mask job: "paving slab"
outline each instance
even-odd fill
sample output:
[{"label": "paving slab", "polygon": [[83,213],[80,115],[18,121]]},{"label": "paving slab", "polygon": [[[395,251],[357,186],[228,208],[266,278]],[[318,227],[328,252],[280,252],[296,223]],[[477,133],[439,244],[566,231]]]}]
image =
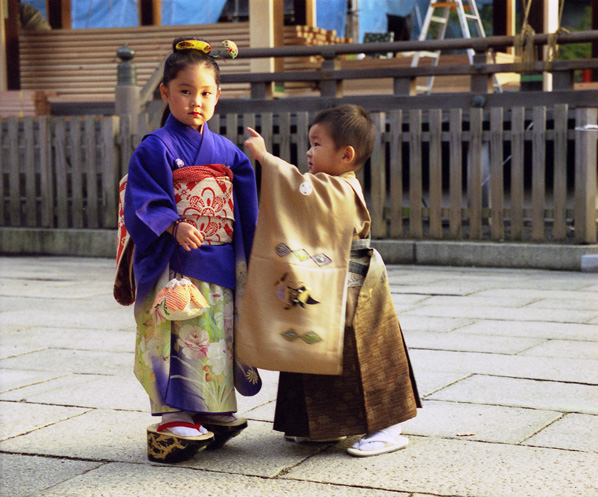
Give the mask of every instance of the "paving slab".
[{"label": "paving slab", "polygon": [[43,491],[78,476],[83,475],[92,470],[99,467],[102,463],[94,463],[83,461],[64,460],[39,457],[0,453],[0,468],[2,468],[2,478],[0,478],[0,495],[8,497],[38,497],[42,495]]},{"label": "paving slab", "polygon": [[598,452],[598,416],[594,415],[576,414],[565,414],[553,423],[543,429],[538,433],[528,439],[523,444],[538,447],[549,447],[588,452]]},{"label": "paving slab", "polygon": [[1,394],[0,399],[18,401],[26,401],[31,403],[50,404],[91,408],[117,409],[144,412],[149,411],[149,402],[147,394],[132,373],[121,377],[100,375],[79,374],[70,376]]},{"label": "paving slab", "polygon": [[561,287],[557,290],[554,289],[555,281],[551,279],[547,279],[547,287],[553,286],[552,288],[540,289],[535,282],[530,288],[520,289],[515,287],[506,289],[502,288],[490,289],[479,292],[477,296],[496,297],[506,297],[527,299],[532,298],[536,300],[549,299],[561,300],[586,301],[595,302],[598,298],[597,292],[592,291],[588,291],[586,285],[579,285],[579,290],[567,290]]},{"label": "paving slab", "polygon": [[588,322],[583,324],[573,323],[557,323],[510,320],[506,323],[503,321],[482,320],[466,324],[458,329],[462,333],[469,333],[480,335],[523,337],[549,339],[585,340],[588,341],[595,340],[598,335],[598,318],[595,323]]},{"label": "paving slab", "polygon": [[134,352],[114,352],[98,351],[51,349],[47,349],[15,357],[0,360],[0,368],[11,369],[17,369],[33,371],[61,372],[120,375],[130,375],[133,362]]},{"label": "paving slab", "polygon": [[[349,485],[332,485],[278,478],[267,479],[236,474],[204,471],[181,467],[141,466],[130,464],[113,463],[106,465],[70,480],[39,494],[40,497],[138,497],[142,495],[168,497],[179,497],[187,495],[200,495],[204,497],[221,497],[225,496],[244,497],[288,497],[299,496],[322,497],[363,497],[365,489]],[[367,489],[367,497],[410,497],[408,492],[400,493],[378,490]]]},{"label": "paving slab", "polygon": [[567,382],[598,385],[598,360],[559,358],[559,360],[545,357],[531,357],[497,354],[443,351],[416,349],[410,349],[410,357],[416,371],[423,370],[453,372],[459,372],[465,374],[483,374],[508,377]]},{"label": "paving slab", "polygon": [[520,353],[519,355],[527,356],[548,357],[559,358],[557,357],[584,359],[598,359],[598,336],[596,336],[593,341],[578,341],[556,340],[550,340],[532,347]]},{"label": "paving slab", "polygon": [[560,418],[562,414],[558,412],[535,409],[526,409],[500,406],[482,405],[425,400],[422,409],[418,410],[418,415],[414,418],[403,423],[403,433],[407,435],[416,435],[440,438],[447,438],[515,444],[520,443]]},{"label": "paving slab", "polygon": [[38,430],[41,428],[84,414],[87,410],[83,409],[60,406],[54,406],[34,404],[9,402],[0,402],[0,440],[6,440],[20,435]]},{"label": "paving slab", "polygon": [[447,333],[441,333],[425,331],[411,331],[409,334],[409,348],[422,349],[456,351],[483,352],[488,352],[504,354],[512,354],[523,353],[529,349],[538,346],[544,342],[544,340],[529,338],[516,338],[512,337],[496,336],[465,334],[455,331]]},{"label": "paving slab", "polygon": [[64,376],[64,373],[41,372],[35,371],[26,371],[14,370],[0,369],[0,398],[2,393],[36,384],[43,383]]},{"label": "paving slab", "polygon": [[595,311],[598,307],[598,298],[594,297],[595,298],[586,298],[574,299],[570,298],[566,299],[562,299],[546,298],[533,302],[528,305],[529,308],[538,309],[571,309]]},{"label": "paving slab", "polygon": [[[87,329],[87,330],[50,327],[35,327],[16,332],[3,334],[1,339],[0,358],[9,357],[51,348],[58,349],[72,349],[96,351],[110,351],[115,352],[134,351],[135,343],[135,331],[133,327],[130,331]],[[85,334],[85,340],[80,337]]]},{"label": "paving slab", "polygon": [[570,323],[584,323],[598,316],[598,308],[592,311],[580,310],[558,310],[543,309],[540,313],[537,309],[523,308],[509,309],[507,314],[503,308],[479,307],[463,307],[443,306],[421,305],[409,311],[402,315],[437,317],[450,316],[458,318],[481,319],[507,321],[513,320],[538,322],[539,321]]},{"label": "paving slab", "polygon": [[341,457],[345,444],[334,447],[289,470],[285,478],[358,486],[442,496],[509,497],[594,497],[598,492],[598,481],[595,477],[598,464],[598,455],[578,452],[490,443],[415,437],[411,436],[408,448],[377,458],[351,458]]},{"label": "paving slab", "polygon": [[430,371],[424,368],[420,369],[415,368],[414,373],[419,393],[422,398],[457,381],[466,378],[468,374],[446,372]]},{"label": "paving slab", "polygon": [[[153,419],[149,414],[145,413],[96,409],[20,436],[0,442],[0,452],[6,452],[92,461],[139,462],[147,461],[146,450],[146,427],[152,423]],[[38,405],[30,404],[31,410]]]},{"label": "paving slab", "polygon": [[87,305],[75,307],[71,307],[68,312],[54,311],[35,313],[18,310],[9,310],[2,313],[2,326],[9,326],[16,327],[18,324],[18,329],[24,329],[34,327],[62,327],[66,329],[71,329],[75,328],[84,329],[134,329],[134,323],[132,324],[131,317],[128,313],[118,312],[113,313],[106,310],[96,310],[93,306],[93,299],[91,299]]},{"label": "paving slab", "polygon": [[399,320],[404,334],[407,335],[410,330],[440,332],[447,332],[459,329],[466,326],[473,324],[475,320],[462,318],[456,319],[449,316],[445,317],[411,316],[408,314],[402,313],[398,313]]},{"label": "paving slab", "polygon": [[598,387],[594,385],[585,385],[581,384],[513,378],[508,378],[480,375],[473,375],[432,394],[429,398],[433,400],[446,400],[450,401],[480,404],[525,407],[529,408],[551,410],[561,412],[573,412],[589,414],[598,414]]},{"label": "paving slab", "polygon": [[527,306],[536,301],[532,298],[495,297],[469,295],[467,296],[431,296],[425,300],[425,305],[454,306],[490,307],[517,308]]}]

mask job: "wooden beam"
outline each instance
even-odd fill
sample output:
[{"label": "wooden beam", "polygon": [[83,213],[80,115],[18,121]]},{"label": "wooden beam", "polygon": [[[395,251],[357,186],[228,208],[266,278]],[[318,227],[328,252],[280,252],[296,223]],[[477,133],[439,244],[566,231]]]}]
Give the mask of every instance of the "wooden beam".
[{"label": "wooden beam", "polygon": [[[591,30],[598,30],[598,0],[591,0]],[[598,58],[598,41],[592,42],[592,58]],[[598,70],[592,70],[592,81],[598,81]]]},{"label": "wooden beam", "polygon": [[5,68],[6,74],[6,88],[9,90],[20,90],[20,72],[19,49],[19,33],[18,10],[18,0],[4,0],[2,18],[4,26],[4,42],[3,49],[5,52],[6,64]]},{"label": "wooden beam", "polygon": [[293,3],[295,22],[296,25],[316,26],[316,11],[315,0],[293,0]]},{"label": "wooden beam", "polygon": [[71,0],[46,0],[47,19],[52,29],[72,29],[71,4]]},{"label": "wooden beam", "polygon": [[140,25],[145,26],[150,26],[152,25],[157,26],[161,26],[161,0],[139,0],[139,19]]}]

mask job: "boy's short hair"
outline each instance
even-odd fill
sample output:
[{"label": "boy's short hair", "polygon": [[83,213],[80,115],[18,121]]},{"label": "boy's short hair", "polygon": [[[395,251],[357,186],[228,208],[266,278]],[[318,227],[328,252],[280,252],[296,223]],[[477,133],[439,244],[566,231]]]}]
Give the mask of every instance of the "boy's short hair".
[{"label": "boy's short hair", "polygon": [[337,149],[348,146],[352,146],[356,150],[355,171],[360,170],[371,155],[373,151],[376,133],[376,126],[366,110],[358,105],[350,104],[345,104],[320,111],[313,120],[311,127],[317,124],[324,125],[327,129]]}]

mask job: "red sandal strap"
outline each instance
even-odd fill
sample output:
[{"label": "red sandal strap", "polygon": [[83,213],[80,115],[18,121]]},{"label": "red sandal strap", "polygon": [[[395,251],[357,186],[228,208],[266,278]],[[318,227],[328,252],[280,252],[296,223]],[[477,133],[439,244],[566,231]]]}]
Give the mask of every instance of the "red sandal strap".
[{"label": "red sandal strap", "polygon": [[156,432],[160,432],[173,427],[185,427],[200,430],[201,426],[202,425],[198,423],[196,424],[188,422],[178,421],[174,421],[172,422],[164,423],[158,426]]}]

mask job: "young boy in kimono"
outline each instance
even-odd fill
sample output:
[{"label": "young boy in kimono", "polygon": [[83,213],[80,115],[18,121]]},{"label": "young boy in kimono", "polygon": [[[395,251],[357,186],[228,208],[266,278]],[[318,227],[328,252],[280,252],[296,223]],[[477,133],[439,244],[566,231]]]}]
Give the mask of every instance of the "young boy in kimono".
[{"label": "young boy in kimono", "polygon": [[343,105],[318,113],[309,130],[308,173],[303,174],[295,167],[267,152],[263,138],[252,128],[244,146],[262,166],[260,211],[242,306],[239,333],[236,338],[236,351],[244,362],[259,368],[281,371],[279,382],[274,425],[275,430],[284,432],[287,439],[298,441],[331,441],[354,435],[367,434],[346,450],[353,456],[370,456],[391,452],[405,447],[409,441],[401,434],[401,423],[415,416],[417,407],[421,407],[406,348],[390,294],[385,266],[379,254],[369,247],[370,218],[356,174],[372,153],[376,132],[375,125],[364,109],[354,105]]}]

